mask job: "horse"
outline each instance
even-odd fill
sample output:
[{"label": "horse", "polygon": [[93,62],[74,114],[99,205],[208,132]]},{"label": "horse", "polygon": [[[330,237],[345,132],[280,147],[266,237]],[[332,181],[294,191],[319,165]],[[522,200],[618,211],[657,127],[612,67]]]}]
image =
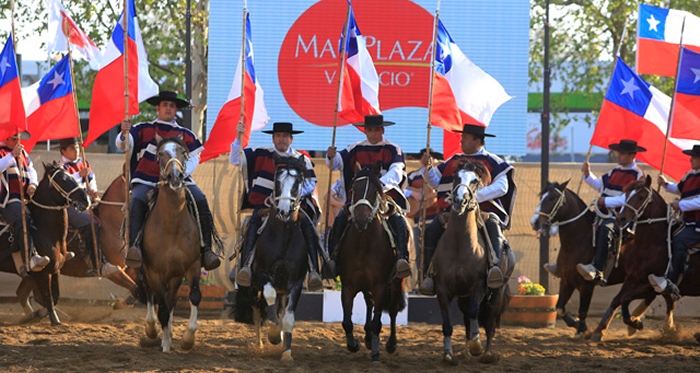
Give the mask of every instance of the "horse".
[{"label": "horse", "polygon": [[389,232],[383,217],[388,208],[380,179],[381,164],[377,163],[373,166],[356,171],[351,188],[351,203],[346,212],[351,222],[339,241],[338,258],[340,278],[342,284],[341,299],[343,311],[342,325],[346,335],[346,344],[349,351],[356,353],[359,349],[359,341],[353,335],[352,311],[354,298],[359,291],[363,293],[366,306],[365,345],[371,352],[371,361],[379,361],[380,355],[379,337],[382,326],[381,318],[383,311],[390,315],[390,336],[386,344],[386,351],[393,354],[397,348],[396,325],[396,315],[406,307],[406,301],[402,292],[402,280],[395,276],[394,267],[396,259]]},{"label": "horse", "polygon": [[[109,276],[108,279],[118,285],[130,291],[132,298],[136,297],[137,286],[134,280],[138,277],[134,270],[124,271],[125,263],[120,251],[122,247],[120,233],[123,216],[122,207],[124,203],[126,182],[125,176],[121,175],[114,179],[104,193],[99,203],[93,206],[94,215],[100,219],[100,223],[98,235],[105,260],[123,269]],[[68,260],[61,269],[61,275],[80,278],[99,276],[96,271],[90,271],[93,265],[90,254],[86,252],[85,245],[77,230],[69,229],[67,241],[67,250],[75,254],[75,260]],[[34,286],[34,281],[32,277],[23,277],[16,291],[17,296],[26,316],[34,314],[29,298]]]},{"label": "horse", "polygon": [[[432,261],[436,293],[442,317],[443,347],[443,359],[449,364],[456,364],[451,341],[453,329],[450,319],[450,304],[456,296],[458,305],[463,314],[469,353],[473,356],[480,356],[483,352],[482,362],[492,362],[496,359],[491,352],[492,342],[496,330],[500,325],[500,318],[510,299],[510,290],[506,281],[499,289],[488,290],[486,282],[489,260],[484,238],[479,232],[479,224],[483,225],[483,220],[476,197],[478,190],[486,183],[490,182],[490,174],[482,163],[461,162],[456,167],[450,197],[452,204],[446,229],[438,242]],[[515,259],[512,250],[504,250],[501,260],[506,260],[504,274],[507,279],[514,269]],[[487,338],[486,349],[482,347],[478,326],[484,326]]]},{"label": "horse", "polygon": [[[53,327],[61,323],[54,306],[58,301],[60,295],[59,286],[59,272],[64,263],[66,256],[66,249],[67,215],[65,209],[70,206],[84,209],[89,207],[89,201],[87,195],[71,175],[67,173],[56,163],[50,164],[44,163],[45,172],[32,198],[28,207],[37,230],[41,234],[32,234],[34,245],[39,255],[44,255],[50,258],[50,263],[39,272],[29,272],[26,277],[31,278],[32,289],[35,293],[41,295],[36,299],[45,309],[30,312],[29,319],[39,319],[48,314]],[[12,257],[8,256],[0,260],[0,271],[12,273],[17,273]],[[0,244],[8,249],[12,244],[12,239],[21,239],[21,232],[9,233],[5,232],[0,240]]]},{"label": "horse", "polygon": [[[660,194],[651,188],[651,177],[647,176],[645,180],[640,180],[630,184],[624,189],[627,199],[617,218],[617,225],[622,228],[633,226],[636,230],[634,251],[630,250],[627,259],[620,262],[626,271],[626,276],[620,291],[613,299],[592,337],[593,341],[600,341],[604,335],[615,311],[621,306],[622,321],[630,327],[639,330],[643,329],[643,322],[638,318],[630,315],[629,304],[634,300],[642,298],[643,302],[637,307],[646,309],[657,296],[648,279],[648,274],[665,275],[670,256],[667,239],[672,218],[668,212],[668,206]],[[700,274],[696,271],[687,271],[679,288],[681,295],[700,296]],[[675,308],[676,301],[671,294],[661,294],[666,303],[667,314],[665,330],[670,330],[674,328],[673,312]],[[690,268],[698,268],[700,261],[697,255],[689,256]]]},{"label": "horse", "polygon": [[274,159],[275,164],[274,189],[267,201],[270,208],[254,250],[252,286],[248,287],[239,287],[236,298],[235,320],[241,322],[251,322],[247,316],[252,312],[252,323],[255,324],[259,348],[263,347],[262,329],[268,319],[271,325],[268,329],[268,340],[275,345],[284,342],[281,360],[293,360],[291,349],[295,312],[301,294],[304,279],[309,269],[308,251],[301,230],[301,219],[305,218],[301,209],[302,198],[301,189],[304,183],[304,174],[306,167],[304,156],[294,157],[282,157],[275,154]]},{"label": "horse", "polygon": [[181,344],[182,349],[189,350],[194,346],[198,309],[202,296],[199,286],[201,272],[200,247],[201,240],[197,223],[188,208],[185,165],[188,158],[188,149],[180,137],[173,137],[159,140],[156,153],[156,157],[160,168],[160,179],[155,190],[155,202],[145,221],[142,244],[143,260],[142,274],[144,278],[142,283],[147,305],[146,326],[146,335],[151,339],[155,339],[158,334],[155,327],[156,308],[162,332],[162,352],[169,352],[172,346],[172,318],[178,291],[184,276],[190,285],[190,317]]}]

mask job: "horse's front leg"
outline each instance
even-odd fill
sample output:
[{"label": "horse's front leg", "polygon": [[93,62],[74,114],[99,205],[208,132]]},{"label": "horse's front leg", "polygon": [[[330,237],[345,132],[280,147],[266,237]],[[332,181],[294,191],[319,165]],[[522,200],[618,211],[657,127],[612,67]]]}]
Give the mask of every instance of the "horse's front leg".
[{"label": "horse's front leg", "polygon": [[566,305],[570,299],[575,289],[572,284],[562,279],[560,282],[560,288],[559,297],[556,305],[557,315],[560,316],[567,326],[574,328],[578,328],[578,320],[575,319],[572,314],[566,311]]},{"label": "horse's front leg", "polygon": [[39,290],[44,301],[44,305],[51,321],[52,326],[62,325],[55,310],[54,304],[53,287],[52,283],[53,277],[47,270],[45,270],[39,273],[39,277],[35,278],[38,284]]},{"label": "horse's front leg", "polygon": [[162,331],[162,352],[169,352],[172,347],[172,333],[173,305],[175,300],[174,296],[171,302],[168,294],[163,295],[161,294],[156,295],[156,300],[158,304],[158,309],[157,313]]},{"label": "horse's front leg", "polygon": [[34,311],[29,300],[30,295],[34,287],[35,282],[34,282],[32,277],[26,276],[21,278],[22,279],[16,290],[16,294],[25,316],[31,315]]},{"label": "horse's front leg", "polygon": [[480,356],[484,351],[481,343],[478,319],[479,309],[482,298],[483,300],[483,295],[479,290],[475,294],[467,298],[459,298],[459,304],[464,316],[464,320],[466,331],[467,342],[469,353],[473,356]]},{"label": "horse's front leg", "polygon": [[[641,301],[638,305],[632,312],[631,317],[632,320],[641,321],[646,311],[656,297],[655,293],[648,295],[642,302]],[[638,329],[628,326],[628,336],[634,335]],[[667,312],[668,310],[668,302],[667,304]],[[671,300],[670,297],[667,302]]]},{"label": "horse's front leg", "polygon": [[623,283],[623,286],[616,296],[612,300],[609,307],[605,312],[598,326],[594,331],[591,337],[591,341],[596,342],[600,342],[606,331],[609,325],[612,320],[614,313],[620,306],[620,300],[622,296],[625,286]]},{"label": "horse's front leg", "polygon": [[666,302],[667,311],[666,309],[666,319],[663,328],[664,333],[672,332],[675,328],[674,317],[674,312],[676,304],[676,301],[672,295],[668,294],[663,294],[664,299]]},{"label": "horse's front leg", "polygon": [[633,328],[639,330],[643,330],[643,324],[640,318],[632,318],[630,313],[629,308],[630,303],[634,300],[640,299],[644,299],[650,294],[656,294],[653,293],[649,284],[642,284],[644,285],[638,286],[625,294],[621,299],[621,312],[623,321],[629,328]]},{"label": "horse's front leg", "polygon": [[292,361],[293,359],[291,351],[292,341],[292,335],[295,319],[295,312],[301,293],[303,281],[295,281],[292,286],[288,289],[286,306],[284,309],[283,316],[281,320],[281,328],[284,335],[284,350],[282,354],[281,360],[286,361]]},{"label": "horse's front leg", "polygon": [[[190,316],[188,322],[188,326],[183,336],[181,344],[181,348],[185,350],[189,350],[194,346],[195,338],[195,334],[198,328],[197,320],[198,318],[198,307],[201,301],[202,296],[199,283],[200,272],[199,261],[197,261],[189,270],[187,274],[188,281],[191,285],[188,299],[190,304]],[[177,288],[180,286],[179,282],[177,282],[172,292],[176,298]],[[172,280],[171,284],[175,283]]]},{"label": "horse's front leg", "polygon": [[438,288],[437,297],[443,322],[442,324],[443,340],[443,357],[446,362],[450,364],[456,364],[456,363],[451,342],[451,337],[453,332],[453,328],[451,324],[449,308],[452,299],[448,297],[444,290]]},{"label": "horse's front leg", "polygon": [[343,311],[343,318],[342,325],[346,335],[346,345],[349,351],[356,352],[359,350],[359,340],[354,337],[353,332],[352,311],[354,298],[357,293],[354,289],[351,291],[348,286],[343,286],[341,293],[341,300]]},{"label": "horse's front leg", "polygon": [[371,357],[372,361],[380,361],[380,341],[379,337],[381,332],[382,324],[381,318],[384,307],[384,293],[387,287],[379,285],[375,289],[372,294],[373,299],[376,299],[374,307],[373,316],[371,326],[372,333],[371,344]]},{"label": "horse's front leg", "polygon": [[579,288],[580,301],[578,313],[578,318],[576,332],[576,336],[584,337],[588,330],[586,322],[588,310],[589,310],[595,288],[596,285],[592,283],[587,282]]},{"label": "horse's front leg", "polygon": [[365,333],[364,342],[365,340],[365,346],[368,350],[372,350],[372,325],[374,305],[373,298],[374,297],[365,291],[363,295],[366,307],[366,312],[364,329]]}]

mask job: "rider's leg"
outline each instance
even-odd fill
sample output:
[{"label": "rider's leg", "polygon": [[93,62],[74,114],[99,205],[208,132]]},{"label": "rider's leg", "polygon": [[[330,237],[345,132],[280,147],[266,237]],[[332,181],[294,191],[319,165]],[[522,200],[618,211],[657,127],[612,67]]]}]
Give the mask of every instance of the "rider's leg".
[{"label": "rider's leg", "polygon": [[348,223],[348,219],[346,214],[345,209],[340,209],[339,213],[335,218],[329,234],[328,247],[329,253],[330,251],[331,266],[335,268],[335,276],[339,275],[338,274],[339,268],[340,263],[338,263],[338,250],[341,238],[347,227]]},{"label": "rider's leg", "polygon": [[154,187],[142,184],[134,184],[132,190],[131,200],[129,212],[129,248],[126,257],[126,265],[132,268],[140,268],[142,263],[142,257],[140,247],[140,242],[137,242],[137,238],[142,229],[145,222],[145,218],[148,211],[148,205],[146,197],[146,193]]},{"label": "rider's leg", "polygon": [[683,271],[686,260],[687,250],[691,247],[700,242],[700,232],[697,232],[695,226],[687,226],[673,238],[672,245],[672,251],[671,268],[667,278],[663,276],[656,276],[652,274],[648,276],[650,282],[657,292],[661,292],[666,291],[671,293],[680,298],[680,293],[677,286],[680,275]]},{"label": "rider's leg", "polygon": [[200,222],[203,245],[201,249],[202,265],[206,270],[212,270],[220,266],[221,263],[219,257],[212,251],[212,238],[214,227],[213,218],[206,198],[202,191],[195,185],[187,185],[188,188],[194,197],[199,217]]},{"label": "rider's leg", "polygon": [[399,278],[404,278],[410,276],[411,272],[409,263],[408,262],[408,242],[409,236],[408,227],[405,219],[401,213],[395,209],[393,213],[389,216],[388,221],[395,239],[397,261],[396,262],[396,276]]},{"label": "rider's leg", "polygon": [[596,235],[596,249],[594,258],[592,263],[588,264],[578,263],[577,268],[580,275],[587,281],[599,280],[603,280],[605,265],[607,261],[608,253],[610,246],[613,244],[614,240],[615,218],[608,218],[599,226]]},{"label": "rider's leg", "polygon": [[485,224],[491,243],[491,247],[492,253],[490,253],[495,260],[492,262],[488,272],[487,281],[488,287],[494,289],[500,288],[504,282],[504,276],[499,264],[503,250],[507,242],[502,232],[500,219],[498,217],[495,213],[488,213],[488,217],[485,222]]},{"label": "rider's leg", "polygon": [[308,289],[311,291],[316,291],[322,289],[322,279],[319,273],[318,264],[318,259],[319,251],[323,249],[320,244],[320,240],[317,232],[311,220],[306,214],[302,214],[301,221],[301,231],[307,246],[309,255],[311,260],[311,268],[308,275]]},{"label": "rider's leg", "polygon": [[[79,230],[85,241],[85,246],[91,260],[90,265],[92,268],[88,269],[88,273],[95,273],[102,277],[107,277],[116,272],[120,271],[120,268],[104,260],[104,259],[97,235],[99,228],[96,218],[91,224],[90,214],[86,211],[80,211],[70,206],[67,211],[69,225]],[[94,228],[95,237],[93,240],[93,226]],[[97,250],[95,250],[95,243],[97,243]]]},{"label": "rider's leg", "polygon": [[0,209],[0,213],[9,223],[13,230],[13,234],[16,243],[13,247],[13,258],[20,274],[22,273],[21,268],[23,262],[24,264],[25,253],[28,249],[29,257],[29,266],[31,271],[41,271],[45,266],[49,264],[50,260],[47,256],[39,256],[33,246],[32,234],[30,234],[31,230],[32,220],[27,209],[25,213],[27,232],[27,247],[24,246],[24,240],[22,237],[24,230],[22,222],[21,202],[17,201],[7,203],[5,207]]},{"label": "rider's leg", "polygon": [[427,225],[424,237],[424,243],[423,247],[424,253],[424,261],[423,265],[425,277],[419,288],[422,295],[435,295],[435,288],[433,278],[432,279],[433,273],[429,272],[430,265],[436,246],[445,229],[442,220],[441,216],[437,216],[431,223]]},{"label": "rider's leg", "polygon": [[243,251],[241,257],[241,268],[235,278],[236,283],[240,286],[249,287],[252,282],[252,271],[249,264],[253,262],[250,257],[258,237],[258,231],[263,222],[259,215],[259,211],[257,208],[252,214],[249,219],[243,247]]}]

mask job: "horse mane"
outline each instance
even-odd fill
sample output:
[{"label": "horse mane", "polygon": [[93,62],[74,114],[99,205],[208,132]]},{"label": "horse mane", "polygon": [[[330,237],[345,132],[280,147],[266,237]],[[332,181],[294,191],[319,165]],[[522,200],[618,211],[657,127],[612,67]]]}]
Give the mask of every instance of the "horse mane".
[{"label": "horse mane", "polygon": [[184,141],[181,137],[177,136],[173,136],[173,137],[162,138],[158,143],[157,148],[159,150],[165,144],[169,142],[174,142],[176,143],[185,149],[188,150],[188,148]]},{"label": "horse mane", "polygon": [[633,190],[639,189],[641,187],[645,186],[645,179],[640,179],[627,184],[623,189],[623,193],[627,193]]},{"label": "horse mane", "polygon": [[383,191],[383,187],[376,169],[376,167],[372,166],[367,166],[358,171],[353,178],[353,182],[361,177],[367,177],[368,179],[377,190],[380,195],[384,195]]}]

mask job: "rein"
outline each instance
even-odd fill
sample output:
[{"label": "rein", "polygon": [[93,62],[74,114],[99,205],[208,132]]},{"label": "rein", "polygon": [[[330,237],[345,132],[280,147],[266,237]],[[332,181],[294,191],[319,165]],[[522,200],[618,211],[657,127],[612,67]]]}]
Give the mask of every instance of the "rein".
[{"label": "rein", "polygon": [[70,196],[76,191],[81,189],[80,185],[76,185],[72,190],[68,192],[63,189],[54,179],[59,172],[63,172],[61,168],[56,168],[49,178],[50,185],[54,187],[66,200],[66,204],[58,206],[49,206],[38,202],[32,198],[30,202],[38,207],[48,210],[61,210],[69,207],[71,200]]},{"label": "rein", "polygon": [[369,217],[368,222],[369,224],[379,212],[386,212],[386,205],[381,202],[383,202],[381,196],[379,192],[375,192],[375,203],[373,204],[367,199],[369,191],[370,182],[368,176],[363,176],[354,180],[353,183],[367,179],[368,181],[365,186],[365,190],[364,191],[361,199],[350,205],[349,210],[351,216],[354,220],[354,212],[355,208],[359,206],[364,205],[368,206],[372,210]]}]

